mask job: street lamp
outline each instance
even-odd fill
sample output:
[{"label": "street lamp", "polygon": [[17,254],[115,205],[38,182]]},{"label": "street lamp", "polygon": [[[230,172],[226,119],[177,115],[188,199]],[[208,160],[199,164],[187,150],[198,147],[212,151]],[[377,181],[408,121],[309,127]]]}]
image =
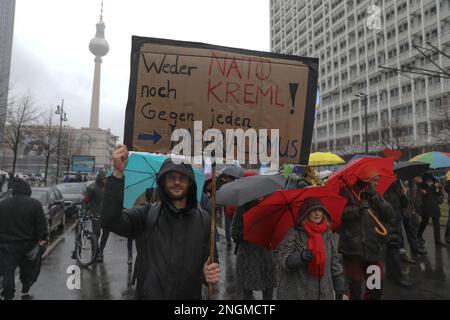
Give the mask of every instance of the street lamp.
[{"label": "street lamp", "polygon": [[56,181],[56,184],[58,184],[59,172],[60,152],[61,150],[61,141],[62,127],[62,123],[63,121],[67,121],[66,113],[63,108],[64,108],[64,99],[62,99],[62,101],[61,106],[58,105],[55,113],[60,116],[60,122],[58,139],[58,143],[57,162]]},{"label": "street lamp", "polygon": [[[364,119],[365,117],[365,154],[367,155],[369,154],[368,143],[368,131],[367,112],[367,103],[364,104],[365,108],[365,114]],[[354,96],[362,100],[362,98],[367,99],[367,94],[361,92],[357,94]]]}]

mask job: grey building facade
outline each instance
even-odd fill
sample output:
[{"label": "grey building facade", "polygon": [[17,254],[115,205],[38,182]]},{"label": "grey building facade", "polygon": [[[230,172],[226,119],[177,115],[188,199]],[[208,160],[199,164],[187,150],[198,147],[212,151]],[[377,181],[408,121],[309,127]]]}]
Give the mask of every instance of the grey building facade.
[{"label": "grey building facade", "polygon": [[[450,138],[450,81],[445,73],[450,74],[450,0],[345,0],[270,0],[271,28],[271,48],[273,52],[315,57],[319,57],[319,84],[321,100],[316,112],[312,151],[333,151],[342,155],[364,152],[365,138],[365,109],[367,106],[367,121],[369,150],[372,154],[386,148],[407,150],[409,154],[427,151],[437,147],[448,150],[448,142]],[[442,76],[423,76],[424,70],[440,71]],[[375,16],[381,25],[372,24]],[[396,72],[395,69],[414,72]],[[369,7],[376,4],[376,11]]]},{"label": "grey building facade", "polygon": [[13,37],[15,9],[15,0],[0,0],[0,142],[3,138],[3,130],[6,119],[8,95],[11,58]]}]

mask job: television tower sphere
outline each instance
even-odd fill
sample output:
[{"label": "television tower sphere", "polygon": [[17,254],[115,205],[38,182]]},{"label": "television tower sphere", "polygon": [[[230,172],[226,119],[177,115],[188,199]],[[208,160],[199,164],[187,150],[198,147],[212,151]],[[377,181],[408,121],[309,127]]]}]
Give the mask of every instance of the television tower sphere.
[{"label": "television tower sphere", "polygon": [[101,19],[96,25],[96,34],[94,38],[90,41],[89,46],[91,53],[97,57],[101,57],[106,55],[108,53],[109,49],[109,45],[104,36],[105,25]]}]

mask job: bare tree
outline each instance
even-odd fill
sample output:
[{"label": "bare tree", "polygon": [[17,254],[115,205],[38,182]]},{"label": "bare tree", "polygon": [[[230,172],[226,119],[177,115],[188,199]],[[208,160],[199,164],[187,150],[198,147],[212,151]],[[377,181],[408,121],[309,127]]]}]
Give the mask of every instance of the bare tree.
[{"label": "bare tree", "polygon": [[345,159],[350,159],[356,153],[358,148],[350,143],[349,144],[339,143],[341,144],[336,144],[333,151],[341,157]]},{"label": "bare tree", "polygon": [[54,113],[52,109],[42,115],[42,123],[43,130],[39,134],[41,139],[44,143],[45,170],[44,182],[46,186],[47,184],[48,168],[51,156],[57,151],[58,147],[58,128],[56,124]]},{"label": "bare tree", "polygon": [[440,145],[448,145],[450,141],[450,102],[446,97],[441,106],[433,109],[431,116],[431,126],[432,124],[431,136],[433,139],[435,144]]},{"label": "bare tree", "polygon": [[74,130],[68,129],[63,132],[62,142],[61,142],[63,153],[64,154],[62,158],[64,163],[66,167],[66,172],[70,172],[70,168],[72,156],[74,153],[77,154],[78,149],[82,148],[79,145],[77,149],[75,147],[77,141],[76,138],[76,134]]},{"label": "bare tree", "polygon": [[413,146],[413,142],[410,136],[404,132],[408,130],[408,126],[402,124],[399,116],[395,116],[390,119],[388,128],[385,126],[380,129],[381,136],[379,142],[380,146],[385,149],[395,150],[399,150],[403,152],[408,152]]},{"label": "bare tree", "polygon": [[5,133],[5,141],[12,151],[14,156],[13,159],[12,173],[14,177],[19,145],[25,138],[23,131],[24,127],[31,125],[36,121],[39,116],[36,109],[34,108],[32,100],[30,96],[24,96],[17,102],[12,102],[8,110],[6,122]]}]

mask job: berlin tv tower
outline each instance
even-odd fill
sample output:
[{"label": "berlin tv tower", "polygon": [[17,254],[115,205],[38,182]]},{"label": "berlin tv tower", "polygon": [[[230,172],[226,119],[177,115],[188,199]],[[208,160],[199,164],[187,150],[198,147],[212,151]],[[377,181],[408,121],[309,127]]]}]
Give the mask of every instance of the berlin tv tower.
[{"label": "berlin tv tower", "polygon": [[95,129],[99,129],[99,113],[100,91],[101,65],[102,61],[102,57],[106,55],[109,51],[109,47],[108,43],[105,39],[104,33],[105,27],[103,20],[103,0],[102,0],[101,7],[100,19],[96,26],[96,33],[95,37],[91,40],[89,44],[89,48],[91,52],[95,57],[95,66],[93,87],[91,105],[90,124],[90,128]]}]

